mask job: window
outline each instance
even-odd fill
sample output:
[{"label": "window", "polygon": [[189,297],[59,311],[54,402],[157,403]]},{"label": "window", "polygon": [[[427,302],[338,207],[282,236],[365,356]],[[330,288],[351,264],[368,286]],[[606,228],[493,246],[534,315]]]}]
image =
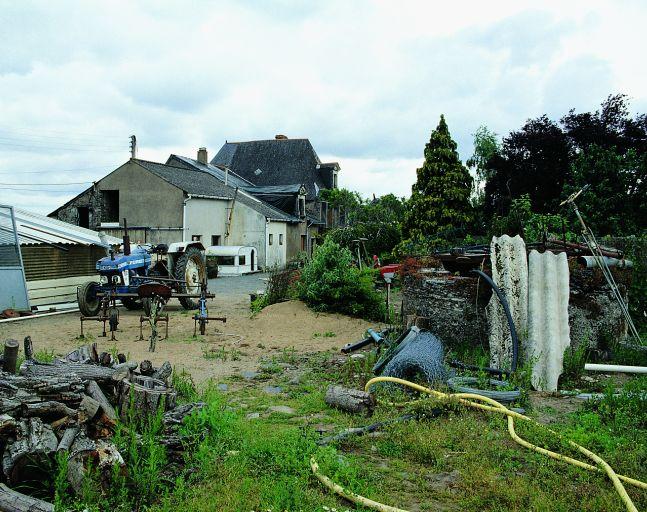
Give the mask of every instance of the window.
[{"label": "window", "polygon": [[191,237],[191,241],[201,241],[201,235],[192,235]]},{"label": "window", "polygon": [[279,245],[283,245],[283,234],[279,234]]},{"label": "window", "polygon": [[211,245],[214,246],[220,246],[221,244],[221,235],[212,235],[211,238]]},{"label": "window", "polygon": [[218,259],[218,264],[224,266],[235,266],[235,257],[233,256],[219,256]]},{"label": "window", "polygon": [[246,263],[246,259],[245,255],[239,255],[238,258],[239,262],[238,260],[239,265],[245,265]]},{"label": "window", "polygon": [[307,249],[307,236],[305,235],[301,235],[301,249],[302,251],[306,251]]},{"label": "window", "polygon": [[306,215],[305,197],[301,196],[299,198],[299,216],[301,217],[305,217]]},{"label": "window", "polygon": [[119,222],[119,190],[101,190],[101,222]]},{"label": "window", "polygon": [[90,223],[89,216],[90,218],[89,211],[89,207],[85,206],[77,207],[78,219],[78,226],[85,228],[89,228],[89,221]]},{"label": "window", "polygon": [[271,245],[273,245],[273,234],[269,234],[268,244]]},{"label": "window", "polygon": [[328,202],[324,201],[323,200],[320,204],[320,219],[324,224],[325,227],[329,226],[328,225]]},{"label": "window", "polygon": [[333,188],[336,189],[338,188],[338,176],[337,172],[334,172],[333,175]]}]

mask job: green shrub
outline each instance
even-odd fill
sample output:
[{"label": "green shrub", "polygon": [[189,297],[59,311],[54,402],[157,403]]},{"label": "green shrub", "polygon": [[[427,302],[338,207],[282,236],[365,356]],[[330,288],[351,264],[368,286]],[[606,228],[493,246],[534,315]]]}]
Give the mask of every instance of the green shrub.
[{"label": "green shrub", "polygon": [[303,268],[300,279],[297,284],[297,291],[300,299],[317,311],[337,312],[350,315],[378,320],[384,320],[386,313],[386,307],[382,295],[374,289],[374,281],[375,271],[371,269],[359,269],[353,265],[353,256],[349,250],[341,247],[330,239],[326,239],[324,243],[316,249],[310,262]]}]

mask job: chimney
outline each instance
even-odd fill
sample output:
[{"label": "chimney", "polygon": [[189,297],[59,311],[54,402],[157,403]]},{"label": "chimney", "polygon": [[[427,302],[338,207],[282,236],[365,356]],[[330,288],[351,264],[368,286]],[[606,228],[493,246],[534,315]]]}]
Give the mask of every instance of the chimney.
[{"label": "chimney", "polygon": [[282,134],[277,134],[276,136],[275,134],[275,139],[278,140],[287,140],[288,138],[288,137]]},{"label": "chimney", "polygon": [[206,147],[200,147],[197,154],[197,159],[199,163],[206,164],[204,165],[208,164],[208,156]]}]

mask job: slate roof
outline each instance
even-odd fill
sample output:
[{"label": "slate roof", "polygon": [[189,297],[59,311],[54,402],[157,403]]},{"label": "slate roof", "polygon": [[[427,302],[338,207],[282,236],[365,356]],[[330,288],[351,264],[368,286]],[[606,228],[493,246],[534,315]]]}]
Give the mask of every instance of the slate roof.
[{"label": "slate roof", "polygon": [[[168,165],[191,168],[207,172],[213,175],[224,183],[225,179],[225,170],[213,164],[203,164],[194,159],[178,155],[171,154],[166,163]],[[230,170],[227,180],[228,184],[234,187],[253,187],[254,183],[247,180],[239,176],[234,172]]]},{"label": "slate roof", "polygon": [[[137,159],[133,159],[134,162],[173,185],[190,194],[230,199],[234,197],[236,187],[226,186],[210,172],[187,167],[179,167]],[[299,222],[298,218],[274,207],[263,201],[250,195],[240,189],[235,200],[246,205],[271,220],[290,222]]]},{"label": "slate roof", "polygon": [[211,161],[211,165],[226,166],[242,177],[258,186],[289,185],[302,182],[306,187],[308,200],[315,200],[319,190],[325,187],[317,168],[321,162],[313,147],[308,139],[272,139],[244,142],[226,142]]},{"label": "slate roof", "polygon": [[179,167],[137,159],[133,159],[132,161],[180,189],[189,194],[214,197],[229,198],[233,198],[233,189],[225,185],[209,173],[200,171],[193,171],[187,168]]}]

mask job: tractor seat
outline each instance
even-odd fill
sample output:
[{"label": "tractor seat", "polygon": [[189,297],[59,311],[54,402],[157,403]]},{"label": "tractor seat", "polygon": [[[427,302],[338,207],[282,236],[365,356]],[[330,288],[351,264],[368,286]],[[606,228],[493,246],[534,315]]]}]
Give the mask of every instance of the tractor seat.
[{"label": "tractor seat", "polygon": [[168,252],[168,245],[163,243],[160,243],[153,248],[154,252],[161,255],[166,255]]}]

